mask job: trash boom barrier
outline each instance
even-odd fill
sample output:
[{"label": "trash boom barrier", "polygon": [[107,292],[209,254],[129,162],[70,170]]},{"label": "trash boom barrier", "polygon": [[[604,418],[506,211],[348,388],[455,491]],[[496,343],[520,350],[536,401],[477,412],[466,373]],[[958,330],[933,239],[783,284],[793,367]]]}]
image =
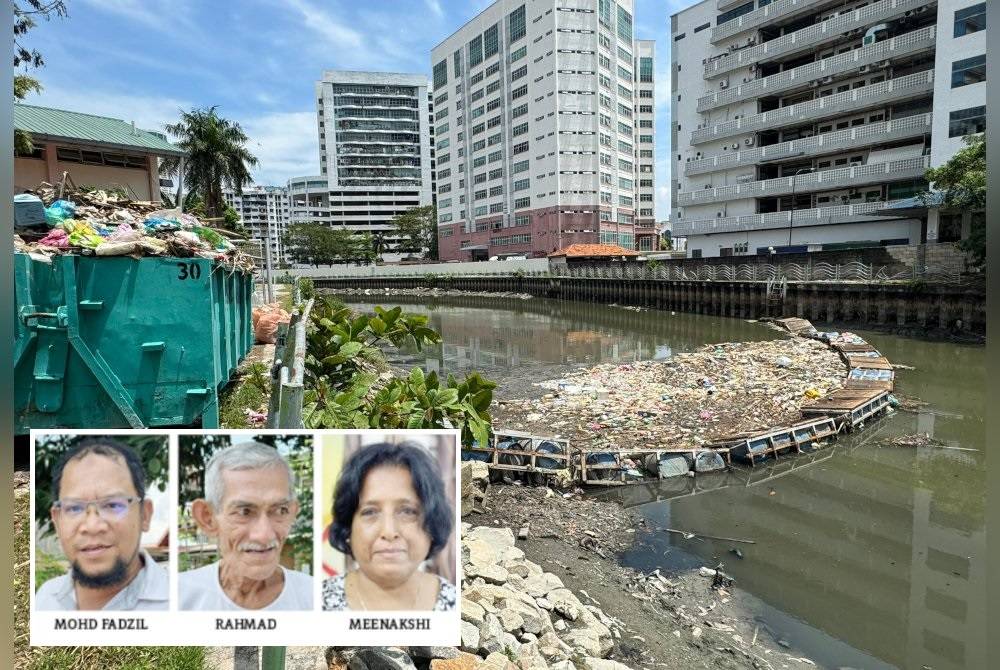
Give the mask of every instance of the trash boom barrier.
[{"label": "trash boom barrier", "polygon": [[251,320],[252,274],[205,258],[60,255],[45,260],[22,253],[14,253],[16,325],[14,365],[15,433],[24,435],[32,428],[68,427],[143,428],[200,424],[207,428],[219,427],[218,395],[254,343]]}]

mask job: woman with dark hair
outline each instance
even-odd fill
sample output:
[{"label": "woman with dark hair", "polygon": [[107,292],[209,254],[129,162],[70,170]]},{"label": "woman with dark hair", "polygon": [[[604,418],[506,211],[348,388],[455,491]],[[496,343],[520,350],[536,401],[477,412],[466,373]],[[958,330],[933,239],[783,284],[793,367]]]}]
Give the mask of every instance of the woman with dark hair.
[{"label": "woman with dark hair", "polygon": [[422,447],[412,444],[381,443],[360,448],[345,464],[336,484],[333,503],[333,520],[329,535],[330,544],[349,558],[354,565],[346,574],[327,579],[323,583],[323,610],[416,611],[450,611],[456,606],[456,588],[445,579],[420,569],[424,563],[443,549],[452,533],[453,523],[452,514],[436,462]]}]

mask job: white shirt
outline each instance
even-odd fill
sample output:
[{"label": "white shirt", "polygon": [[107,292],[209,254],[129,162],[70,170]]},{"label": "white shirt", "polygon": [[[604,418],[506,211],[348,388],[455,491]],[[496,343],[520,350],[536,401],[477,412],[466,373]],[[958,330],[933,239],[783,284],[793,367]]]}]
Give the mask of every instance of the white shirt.
[{"label": "white shirt", "polygon": [[[108,611],[122,611],[167,610],[169,602],[169,579],[167,571],[155,562],[146,551],[142,550],[140,555],[144,565],[132,580],[101,609]],[[37,591],[35,598],[35,609],[40,611],[45,610],[73,611],[78,609],[75,590],[72,577],[69,573],[48,580]]]},{"label": "white shirt", "polygon": [[[251,611],[233,602],[223,590],[219,580],[219,561],[204,567],[183,572],[178,575],[179,583],[179,606],[181,610],[214,611]],[[281,567],[284,574],[284,583],[283,590],[275,600],[259,610],[311,610],[313,601],[313,581],[310,575]]]}]

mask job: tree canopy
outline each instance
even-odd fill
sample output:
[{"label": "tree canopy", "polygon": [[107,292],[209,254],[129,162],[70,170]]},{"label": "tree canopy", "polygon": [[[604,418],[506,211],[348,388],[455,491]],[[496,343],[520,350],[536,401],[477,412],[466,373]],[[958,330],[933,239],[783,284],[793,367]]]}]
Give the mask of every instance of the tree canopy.
[{"label": "tree canopy", "polygon": [[[14,17],[14,57],[13,64],[15,68],[23,67],[25,73],[15,74],[13,92],[15,100],[20,101],[25,99],[30,92],[40,93],[43,87],[38,80],[26,73],[29,68],[41,68],[45,63],[38,50],[25,46],[24,38],[30,29],[37,25],[35,19],[40,17],[49,20],[53,17],[64,18],[68,15],[64,0],[11,0]],[[15,154],[20,155],[30,154],[34,149],[30,134],[25,131],[14,129],[14,146]]]},{"label": "tree canopy", "polygon": [[381,243],[371,233],[357,234],[343,228],[333,228],[326,224],[315,222],[289,225],[283,239],[286,255],[297,263],[314,266],[352,263],[369,264],[377,260],[377,250],[376,245]]},{"label": "tree canopy", "polygon": [[437,260],[438,254],[437,219],[436,208],[431,205],[412,208],[394,218],[392,222],[396,229],[395,234],[401,239],[397,245],[397,251],[420,254],[429,259]]},{"label": "tree canopy", "polygon": [[[932,183],[934,190],[942,193],[941,209],[956,211],[985,211],[987,190],[986,171],[986,147],[985,134],[969,135],[964,138],[966,146],[960,150],[945,163],[936,168],[931,168],[926,171],[926,180]],[[959,248],[968,253],[971,261],[975,266],[980,267],[985,263],[986,247],[986,226],[974,224],[969,236],[959,243]],[[929,203],[930,193],[924,193],[923,198],[925,203]]]},{"label": "tree canopy", "polygon": [[[249,140],[239,123],[217,116],[217,105],[207,108],[181,112],[181,119],[178,123],[165,125],[167,132],[178,138],[177,145],[185,152],[183,182],[190,191],[199,195],[204,203],[206,213],[209,218],[222,217],[224,213],[223,187],[226,186],[241,194],[243,187],[253,182],[250,169],[258,165],[258,159],[251,154],[246,145]],[[165,159],[161,169],[165,174],[174,175],[180,173],[180,159]]]}]

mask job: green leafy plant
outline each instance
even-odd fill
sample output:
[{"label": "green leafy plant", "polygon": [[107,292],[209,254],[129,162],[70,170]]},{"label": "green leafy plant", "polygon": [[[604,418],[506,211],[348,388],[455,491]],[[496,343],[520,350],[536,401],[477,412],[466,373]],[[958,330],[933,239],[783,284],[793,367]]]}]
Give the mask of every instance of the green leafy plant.
[{"label": "green leafy plant", "polygon": [[353,315],[350,309],[329,304],[324,301],[314,306],[309,330],[305,368],[307,385],[303,413],[306,426],[312,428],[430,428],[452,426],[461,430],[465,444],[474,439],[486,444],[490,425],[488,410],[496,384],[473,372],[460,382],[450,375],[443,384],[436,373],[425,374],[420,368],[415,368],[404,378],[390,378],[380,373],[387,369],[381,347],[415,346],[419,352],[424,345],[440,343],[440,334],[427,326],[427,316],[404,313],[399,306],[389,309],[377,306],[371,315]]}]

